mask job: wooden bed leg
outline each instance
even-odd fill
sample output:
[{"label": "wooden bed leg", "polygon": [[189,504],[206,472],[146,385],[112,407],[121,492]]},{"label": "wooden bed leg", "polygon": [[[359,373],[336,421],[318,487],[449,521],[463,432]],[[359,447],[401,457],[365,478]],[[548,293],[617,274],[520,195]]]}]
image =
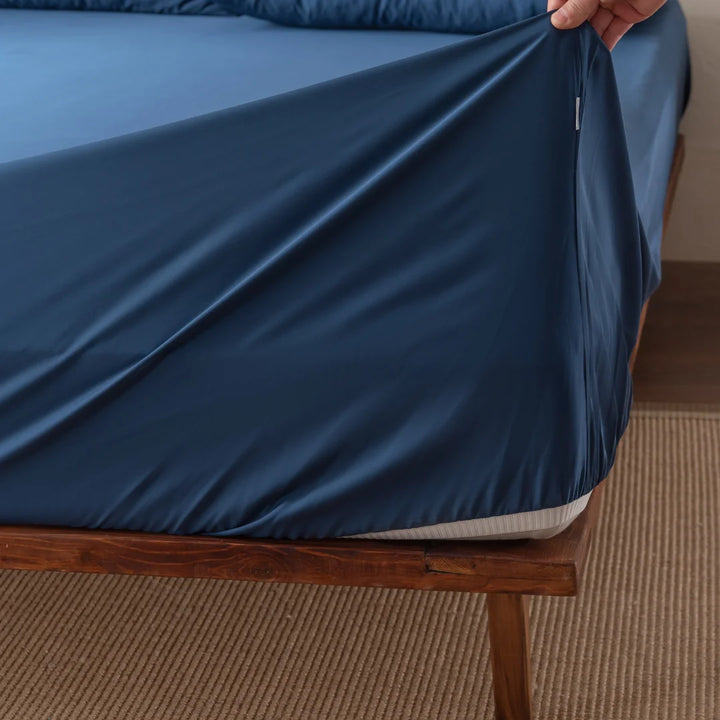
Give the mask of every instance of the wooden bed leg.
[{"label": "wooden bed leg", "polygon": [[531,701],[530,654],[528,600],[526,595],[511,593],[488,593],[487,598],[487,605],[495,704],[495,713],[497,720],[531,720],[532,712]]}]

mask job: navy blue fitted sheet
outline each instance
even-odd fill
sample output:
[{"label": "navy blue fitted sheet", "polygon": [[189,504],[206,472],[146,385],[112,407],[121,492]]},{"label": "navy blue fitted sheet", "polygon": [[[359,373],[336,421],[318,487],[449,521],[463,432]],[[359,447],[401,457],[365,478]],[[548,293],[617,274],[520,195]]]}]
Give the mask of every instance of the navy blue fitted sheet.
[{"label": "navy blue fitted sheet", "polygon": [[676,2],[622,40],[612,59],[589,27],[560,34],[544,15],[480,37],[403,32],[298,30],[233,17],[171,17],[0,10],[0,454],[0,522],[296,538],[339,536],[562,506],[588,492],[608,473],[629,413],[632,386],[626,369],[643,301],[658,282],[660,217],[688,70],[684,23]]}]

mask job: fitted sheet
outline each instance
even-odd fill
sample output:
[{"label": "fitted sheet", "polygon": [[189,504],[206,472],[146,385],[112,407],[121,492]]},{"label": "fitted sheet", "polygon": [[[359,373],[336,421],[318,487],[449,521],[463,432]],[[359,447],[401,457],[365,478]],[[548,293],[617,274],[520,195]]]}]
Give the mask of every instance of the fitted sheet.
[{"label": "fitted sheet", "polygon": [[[686,50],[680,8],[673,4],[622,41],[612,62],[589,28],[558,34],[543,16],[479,38],[424,33],[297,30],[245,18],[167,17],[1,10],[0,194],[5,227],[0,253],[0,522],[281,537],[344,536],[573,507],[607,474],[628,415],[631,389],[626,367],[642,302],[657,282],[657,224],[686,83]],[[621,108],[611,62],[620,78]]]}]

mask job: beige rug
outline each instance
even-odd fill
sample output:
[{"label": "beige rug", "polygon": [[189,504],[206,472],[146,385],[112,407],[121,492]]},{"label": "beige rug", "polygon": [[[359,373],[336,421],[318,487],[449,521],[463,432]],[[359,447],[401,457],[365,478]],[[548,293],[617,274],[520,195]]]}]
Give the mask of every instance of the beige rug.
[{"label": "beige rug", "polygon": [[[211,581],[4,572],[0,572],[0,720],[358,720],[441,720],[492,718],[491,688],[483,597],[466,594],[266,585]],[[719,720],[720,711],[720,412],[644,406],[636,411],[610,481],[582,592],[578,599],[534,599],[531,609],[536,717],[540,719],[622,720],[665,719]]]}]

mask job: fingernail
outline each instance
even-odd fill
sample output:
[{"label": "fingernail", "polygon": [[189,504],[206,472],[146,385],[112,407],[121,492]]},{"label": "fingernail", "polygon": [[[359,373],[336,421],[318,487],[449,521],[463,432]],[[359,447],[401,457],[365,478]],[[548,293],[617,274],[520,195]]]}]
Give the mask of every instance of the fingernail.
[{"label": "fingernail", "polygon": [[569,19],[568,14],[564,7],[556,11],[551,17],[551,21],[553,25],[557,28],[561,28],[567,25]]}]

